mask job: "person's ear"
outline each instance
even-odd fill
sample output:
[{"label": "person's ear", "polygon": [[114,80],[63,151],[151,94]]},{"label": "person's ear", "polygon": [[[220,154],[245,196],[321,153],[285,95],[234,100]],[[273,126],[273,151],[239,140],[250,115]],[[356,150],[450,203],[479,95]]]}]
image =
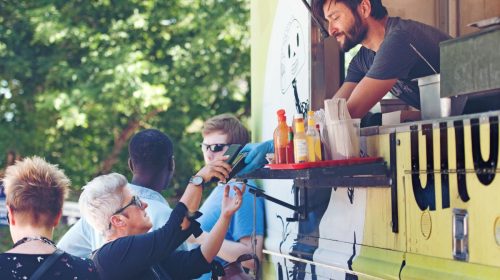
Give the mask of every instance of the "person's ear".
[{"label": "person's ear", "polygon": [[122,217],[121,215],[113,215],[110,220],[111,224],[116,227],[118,228],[126,226],[126,222]]},{"label": "person's ear", "polygon": [[133,164],[131,158],[128,158],[128,166],[129,168],[133,173],[134,169]]},{"label": "person's ear", "polygon": [[362,0],[360,4],[359,5],[359,12],[361,17],[366,19],[367,18],[370,16],[371,12],[371,5],[370,0]]},{"label": "person's ear", "polygon": [[15,225],[16,221],[15,222],[15,217],[14,217],[12,208],[8,205],[6,206],[7,208],[7,216],[9,223],[9,225]]},{"label": "person's ear", "polygon": [[54,222],[53,226],[55,227],[59,224],[60,220],[62,217],[62,209],[57,215],[54,221]]}]

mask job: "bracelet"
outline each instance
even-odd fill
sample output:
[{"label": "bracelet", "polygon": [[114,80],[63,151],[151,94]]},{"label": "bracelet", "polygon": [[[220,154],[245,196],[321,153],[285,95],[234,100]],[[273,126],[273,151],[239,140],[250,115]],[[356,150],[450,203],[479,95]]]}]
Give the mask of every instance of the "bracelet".
[{"label": "bracelet", "polygon": [[186,218],[191,221],[193,221],[197,219],[202,216],[202,213],[200,211],[190,212],[188,209],[186,213]]}]

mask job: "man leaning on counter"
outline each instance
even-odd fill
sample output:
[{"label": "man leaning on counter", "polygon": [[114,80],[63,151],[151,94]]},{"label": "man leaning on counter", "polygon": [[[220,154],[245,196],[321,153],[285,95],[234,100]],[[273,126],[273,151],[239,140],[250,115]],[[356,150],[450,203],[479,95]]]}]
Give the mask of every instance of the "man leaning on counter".
[{"label": "man leaning on counter", "polygon": [[[329,35],[335,38],[344,52],[348,51],[358,44],[363,45],[350,63],[344,83],[333,97],[346,99],[349,112],[352,118],[363,118],[375,104],[379,101],[389,92],[414,108],[420,109],[420,95],[417,82],[411,80],[433,74],[440,71],[440,54],[439,43],[452,37],[435,28],[416,21],[394,17],[389,17],[386,9],[380,0],[312,0],[312,9],[315,16],[326,21]],[[273,141],[269,140],[261,143],[247,144],[241,152],[249,152],[244,162],[248,165],[238,175],[243,175],[266,164],[265,155],[274,151]],[[374,120],[380,124],[380,120]]]},{"label": "man leaning on counter", "polygon": [[440,68],[439,47],[440,42],[452,37],[435,28],[416,21],[388,16],[388,12],[380,0],[312,0],[312,7],[315,17],[326,20],[329,35],[335,38],[345,53],[358,44],[362,46],[349,65],[345,81],[334,96],[347,99],[347,107],[352,118],[362,118],[378,102],[389,92],[411,106],[420,109],[420,100],[418,84],[413,79],[434,74],[434,70],[423,60],[422,55],[438,73]]}]

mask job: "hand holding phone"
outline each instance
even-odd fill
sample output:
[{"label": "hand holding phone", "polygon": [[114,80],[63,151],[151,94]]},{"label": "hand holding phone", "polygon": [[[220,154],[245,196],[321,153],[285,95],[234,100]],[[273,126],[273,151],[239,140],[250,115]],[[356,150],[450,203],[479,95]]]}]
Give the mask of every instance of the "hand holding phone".
[{"label": "hand holding phone", "polygon": [[240,171],[246,166],[245,162],[245,158],[248,154],[248,152],[240,153],[240,152],[243,147],[242,145],[238,144],[232,144],[228,149],[224,155],[226,155],[230,157],[225,161],[228,163],[232,165],[232,170],[229,175],[228,180],[228,181],[231,179]]},{"label": "hand holding phone", "polygon": [[[234,165],[235,161],[238,157],[239,156],[239,152],[243,147],[242,145],[238,144],[231,144],[224,154],[224,156],[225,156],[229,157],[224,161],[227,163],[231,165],[232,165],[233,170],[234,170]],[[233,171],[229,172],[229,176],[226,180],[226,182],[230,180],[234,175],[234,171]],[[210,182],[217,182],[220,180],[219,179],[215,177],[210,180]]]},{"label": "hand holding phone", "polygon": [[246,165],[245,161],[245,157],[249,154],[246,152],[242,152],[237,155],[232,163],[232,169],[230,173],[229,172],[229,176],[228,180],[232,179],[235,175],[239,173]]},{"label": "hand holding phone", "polygon": [[227,158],[226,162],[232,165],[238,155],[240,150],[242,149],[242,145],[238,144],[231,144],[224,154],[224,156],[228,156],[228,160]]}]

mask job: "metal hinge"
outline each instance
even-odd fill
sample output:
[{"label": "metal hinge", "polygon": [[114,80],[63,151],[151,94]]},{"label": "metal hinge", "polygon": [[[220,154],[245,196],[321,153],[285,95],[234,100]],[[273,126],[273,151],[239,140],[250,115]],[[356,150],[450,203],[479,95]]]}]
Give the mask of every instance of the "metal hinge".
[{"label": "metal hinge", "polygon": [[463,209],[453,209],[453,228],[452,232],[453,236],[453,257],[457,260],[468,261],[469,252],[468,249],[469,246],[468,241],[468,214],[467,210]]}]

